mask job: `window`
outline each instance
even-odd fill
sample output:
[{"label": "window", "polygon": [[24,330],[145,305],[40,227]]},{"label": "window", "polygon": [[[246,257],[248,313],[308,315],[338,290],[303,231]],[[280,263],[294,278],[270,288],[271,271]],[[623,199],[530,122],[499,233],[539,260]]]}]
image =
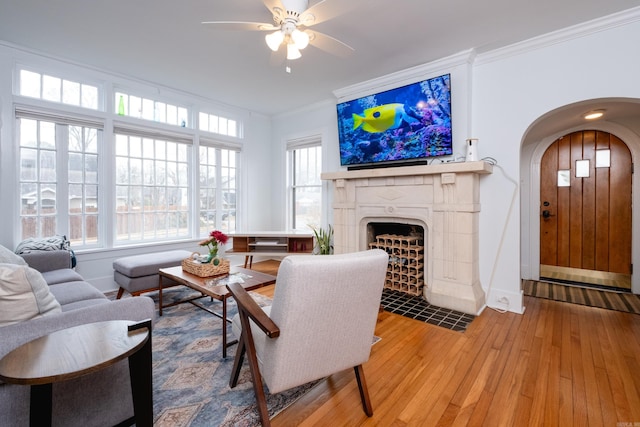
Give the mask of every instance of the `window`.
[{"label": "window", "polygon": [[320,176],[322,168],[322,154],[320,136],[309,139],[288,142],[289,186],[289,199],[290,225],[292,229],[309,231],[309,226],[321,226],[321,220],[322,183]]},{"label": "window", "polygon": [[99,103],[98,95],[99,91],[97,86],[73,81],[30,71],[23,69],[19,69],[19,94],[23,96],[29,97],[96,110],[98,109]]},{"label": "window", "polygon": [[225,232],[232,232],[236,230],[236,205],[237,183],[236,177],[237,169],[237,152],[230,149],[216,148],[211,146],[201,145],[199,157],[200,195],[200,235],[204,236],[214,229],[218,229]]},{"label": "window", "polygon": [[20,234],[22,238],[51,236],[55,234],[65,234],[75,247],[97,246],[100,242],[98,230],[99,215],[98,202],[98,192],[99,178],[98,169],[102,130],[94,126],[31,117],[22,112],[18,112],[19,146],[19,178],[21,207],[20,212]]},{"label": "window", "polygon": [[77,126],[68,126],[68,181],[69,209],[69,240],[76,246],[96,246],[99,242],[99,210],[98,206],[99,192],[98,168],[99,164],[98,145],[98,139],[101,134],[97,129]]},{"label": "window", "polygon": [[179,126],[184,127],[189,126],[189,110],[186,108],[147,98],[140,97],[120,92],[115,92],[115,113],[122,116],[126,116]]},{"label": "window", "polygon": [[117,131],[115,137],[116,230],[115,235],[116,244],[189,237],[189,169],[188,164],[190,145],[182,142],[155,138],[150,136],[128,134],[123,131]]},{"label": "window", "polygon": [[[233,233],[236,229],[239,166],[242,146],[237,141],[208,141],[189,123],[198,111],[162,100],[142,97],[123,91],[106,91],[113,83],[94,85],[58,77],[51,74],[26,70],[18,66],[16,70],[18,74],[15,97],[19,102],[15,103],[17,171],[13,169],[19,185],[16,198],[9,209],[19,210],[20,224],[17,238],[44,237],[60,234],[67,236],[75,250],[118,247],[122,246],[197,239],[215,229]],[[205,114],[207,129],[212,125],[216,132],[227,137],[237,137],[242,123],[228,118]],[[104,99],[114,99],[115,114],[147,120],[141,121],[114,118],[114,112],[97,109],[104,104]],[[97,111],[80,111],[60,104],[91,108]],[[171,125],[184,128],[172,130]],[[59,103],[45,105],[44,101]],[[194,150],[198,140],[201,144]]]},{"label": "window", "polygon": [[233,137],[238,137],[239,134],[238,129],[238,124],[235,120],[211,114],[201,112],[199,115],[199,130],[205,131]]}]

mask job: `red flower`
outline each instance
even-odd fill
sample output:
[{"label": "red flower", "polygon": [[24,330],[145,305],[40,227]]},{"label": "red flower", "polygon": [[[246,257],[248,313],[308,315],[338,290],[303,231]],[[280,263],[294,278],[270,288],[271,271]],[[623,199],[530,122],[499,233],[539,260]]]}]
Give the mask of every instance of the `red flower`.
[{"label": "red flower", "polygon": [[210,233],[210,236],[216,240],[219,243],[223,245],[227,243],[228,239],[227,235],[218,230],[215,230]]},{"label": "red flower", "polygon": [[218,244],[225,245],[228,240],[228,236],[220,231],[214,229],[209,235],[210,237],[198,243],[201,246],[207,246],[211,251],[213,248],[217,248]]}]

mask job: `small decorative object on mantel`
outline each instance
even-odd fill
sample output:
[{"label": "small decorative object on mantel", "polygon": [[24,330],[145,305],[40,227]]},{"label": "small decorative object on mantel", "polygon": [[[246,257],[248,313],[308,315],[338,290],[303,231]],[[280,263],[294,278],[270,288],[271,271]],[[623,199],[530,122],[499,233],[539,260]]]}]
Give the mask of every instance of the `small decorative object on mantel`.
[{"label": "small decorative object on mantel", "polygon": [[184,271],[202,277],[206,277],[224,274],[228,273],[230,269],[230,263],[228,260],[218,257],[219,245],[224,245],[229,240],[227,235],[218,230],[215,230],[210,233],[208,238],[200,242],[199,245],[207,247],[208,253],[204,255],[194,252],[191,257],[182,261],[182,267]]},{"label": "small decorative object on mantel", "polygon": [[477,153],[478,147],[477,148],[478,143],[478,139],[476,138],[471,138],[466,140],[467,144],[467,149],[465,161],[477,161],[479,160],[478,151]]}]

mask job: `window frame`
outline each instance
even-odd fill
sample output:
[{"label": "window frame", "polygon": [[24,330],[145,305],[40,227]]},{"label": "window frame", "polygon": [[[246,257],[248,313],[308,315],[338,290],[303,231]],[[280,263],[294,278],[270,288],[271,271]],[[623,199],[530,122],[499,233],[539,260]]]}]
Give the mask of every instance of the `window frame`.
[{"label": "window frame", "polygon": [[[138,91],[133,91],[118,87],[113,90],[113,112],[117,117],[143,121],[147,126],[151,123],[172,127],[177,127],[189,129],[195,129],[193,117],[194,116],[193,109],[183,103],[178,103],[159,97],[154,97],[142,94]],[[132,98],[140,100],[140,115],[134,115],[130,114]],[[176,110],[175,123],[168,119],[168,106]],[[153,109],[153,118],[148,117],[149,109]],[[159,108],[161,116],[157,116]]]},{"label": "window frame", "polygon": [[[189,239],[193,234],[193,227],[189,212],[192,207],[193,199],[190,189],[193,185],[191,169],[193,168],[193,144],[192,140],[176,134],[145,131],[138,127],[130,127],[119,125],[113,128],[113,150],[114,174],[111,188],[114,198],[112,206],[113,222],[112,238],[114,247]],[[175,210],[175,215],[184,217],[186,231],[181,235],[179,226],[175,228],[176,234],[172,236],[169,225],[165,227],[166,235],[162,237],[146,238],[145,224],[160,222],[163,214],[167,223],[174,214],[168,207],[161,210],[156,209],[144,210],[147,206],[146,199],[155,193],[158,198],[164,189],[165,200],[172,188],[176,192],[182,192],[187,199],[185,210]],[[119,238],[119,217],[133,218],[134,213],[128,210],[120,213],[118,209],[118,184],[122,187],[140,191],[140,207],[141,211],[138,215],[142,222],[141,239],[125,239]],[[139,182],[119,183],[117,178],[118,157],[129,159],[127,164],[139,163],[142,168]],[[178,181],[175,186],[165,182],[164,186],[157,183],[158,177],[156,167],[163,163],[175,166],[175,170]],[[117,145],[119,136],[127,139],[129,148],[132,140],[140,142],[140,150],[139,155],[131,155],[131,151],[127,150],[128,155],[117,155]],[[186,148],[182,161],[178,158],[171,160],[158,154],[152,158],[147,157],[150,151],[156,154],[156,149],[164,145],[166,155],[169,146],[176,145],[176,154],[180,153],[180,148]],[[144,175],[146,167],[153,167],[154,173],[150,183]],[[180,178],[179,170],[181,163],[185,165],[184,177]],[[153,232],[157,233],[158,228],[153,226]],[[131,236],[131,228],[127,227],[129,236]],[[149,144],[153,144],[153,150],[148,148]],[[183,186],[182,179],[187,179]]]},{"label": "window frame", "polygon": [[[103,83],[97,80],[83,77],[81,78],[70,72],[61,72],[58,70],[48,70],[44,71],[28,66],[21,64],[16,64],[14,84],[14,94],[31,102],[41,102],[52,105],[53,107],[62,109],[69,108],[95,113],[104,112],[105,99]],[[22,71],[27,73],[38,74],[40,82],[39,85],[38,96],[22,93]],[[51,100],[43,96],[43,87],[42,82],[45,77],[49,77],[60,80],[60,100]],[[78,104],[64,102],[64,81],[71,83],[75,83],[80,85],[80,98]],[[82,85],[96,89],[96,93],[95,108],[89,107],[83,105],[82,90]]]},{"label": "window frame", "polygon": [[[96,233],[100,241],[96,244],[74,244],[74,250],[110,250],[118,248],[146,246],[159,243],[163,244],[192,242],[211,231],[198,223],[198,177],[200,165],[198,149],[203,133],[209,135],[202,138],[202,143],[218,150],[230,150],[234,152],[232,172],[236,182],[231,190],[235,195],[236,222],[232,224],[233,230],[237,229],[241,214],[240,201],[243,191],[241,184],[242,168],[241,170],[243,120],[232,116],[225,117],[235,121],[237,136],[216,135],[216,140],[209,139],[210,133],[198,130],[197,118],[200,111],[214,111],[206,106],[195,106],[183,96],[174,97],[152,96],[152,101],[187,108],[189,125],[184,127],[165,122],[117,115],[116,93],[132,94],[147,98],[144,94],[161,93],[157,88],[140,86],[140,90],[130,91],[108,79],[96,84],[75,71],[61,73],[44,67],[39,71],[35,68],[16,63],[13,81],[14,120],[18,121],[18,111],[45,121],[59,121],[63,124],[91,123],[99,125],[101,142],[98,164],[99,179],[98,184],[98,211],[100,216]],[[116,237],[116,182],[112,172],[116,165],[116,132],[123,129],[135,132],[147,133],[150,137],[171,140],[176,138],[190,146],[185,166],[188,183],[186,190],[188,201],[186,207],[187,232],[183,235],[123,242]],[[98,93],[98,108],[94,110],[75,105],[20,94],[20,69],[37,74],[40,79],[45,75],[82,84],[96,85]],[[60,201],[63,192],[57,191],[55,234],[68,234],[71,213],[68,209],[71,200]],[[20,186],[14,194],[13,213],[19,222],[23,214],[20,199]],[[56,168],[60,169],[70,161],[71,157],[56,147]],[[56,186],[64,185],[66,194],[73,189],[67,175],[57,175]],[[19,132],[14,132],[13,139],[15,159],[20,157]],[[20,163],[12,173],[16,183],[20,183]],[[15,239],[22,239],[20,227],[16,227],[14,234]],[[228,209],[233,210],[233,202]]]},{"label": "window frame", "polygon": [[[104,125],[102,121],[69,114],[62,115],[16,104],[14,117],[16,128],[15,140],[17,161],[16,180],[18,185],[17,196],[17,211],[18,225],[16,232],[21,238],[31,237],[24,234],[23,218],[33,216],[23,214],[22,197],[22,185],[31,182],[39,189],[44,181],[38,178],[32,181],[22,179],[21,175],[22,169],[20,120],[33,120],[39,123],[53,123],[55,139],[53,148],[49,149],[55,157],[55,181],[47,181],[55,185],[55,227],[55,231],[51,233],[40,229],[40,225],[36,224],[36,232],[34,237],[43,237],[55,234],[67,235],[71,241],[71,218],[69,197],[71,184],[78,185],[87,185],[85,181],[70,183],[69,178],[69,171],[68,167],[69,157],[68,143],[69,129],[72,126],[93,129],[97,132],[97,147],[96,156],[103,159]],[[97,241],[93,244],[74,244],[79,249],[85,249],[104,246],[104,233],[99,220],[96,227]],[[100,218],[104,216],[104,199],[98,198],[97,214]],[[99,187],[102,180],[103,175],[99,159],[96,173]],[[36,222],[39,223],[42,215],[35,213]],[[82,240],[86,241],[87,237],[83,232]],[[35,147],[34,150],[40,151],[41,147]],[[39,170],[38,164],[35,170]]]},{"label": "window frame", "polygon": [[[319,175],[322,171],[323,157],[322,135],[318,134],[299,138],[288,140],[286,144],[287,170],[287,228],[292,230],[305,231],[310,231],[310,226],[320,227],[323,221],[324,215],[322,210],[325,188]],[[317,188],[320,194],[319,207],[320,210],[317,217],[313,223],[302,224],[297,224],[296,191],[305,188]],[[318,183],[313,185],[296,183],[296,172],[297,168],[296,157],[296,151],[304,150],[317,149],[316,158],[318,174]]]},{"label": "window frame", "polygon": [[[215,167],[215,185],[205,187],[209,191],[213,190],[214,206],[209,206],[204,209],[202,207],[202,192],[205,190],[202,185],[202,179],[201,168],[206,165],[202,162],[202,157],[198,157],[198,193],[197,195],[199,200],[197,212],[198,224],[198,233],[201,238],[206,237],[212,230],[216,229],[228,233],[232,233],[238,230],[238,215],[240,172],[240,161],[241,151],[240,146],[233,144],[223,143],[213,140],[201,138],[199,142],[199,150],[213,150],[215,154],[215,163],[207,167]],[[232,168],[235,172],[234,182],[236,186],[230,187],[222,187],[223,168]],[[235,200],[231,207],[226,207],[218,208],[218,201],[225,202],[225,190],[233,190]],[[231,166],[225,166],[223,160],[223,152],[234,152],[235,165]],[[234,219],[232,228],[230,219],[232,209],[234,212]],[[211,221],[213,215],[213,223],[209,224],[206,222]],[[226,227],[224,224],[226,219]]]}]

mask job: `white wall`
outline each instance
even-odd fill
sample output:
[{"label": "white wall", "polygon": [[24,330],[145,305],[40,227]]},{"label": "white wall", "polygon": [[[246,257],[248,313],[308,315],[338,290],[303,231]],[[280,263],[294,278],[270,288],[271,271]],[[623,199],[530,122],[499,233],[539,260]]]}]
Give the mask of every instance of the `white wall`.
[{"label": "white wall", "polygon": [[[338,130],[336,108],[335,101],[331,100],[312,105],[292,113],[282,114],[272,118],[272,142],[273,154],[271,158],[272,167],[271,174],[272,186],[278,190],[274,192],[271,205],[273,221],[272,226],[273,230],[287,230],[286,208],[287,200],[285,189],[287,184],[286,167],[286,141],[307,136],[321,135],[323,152],[322,171],[333,171],[339,168]],[[330,199],[323,202],[322,222],[323,226],[330,222],[331,208]],[[330,187],[327,183],[323,183],[324,194],[330,194]]]},{"label": "white wall", "polygon": [[[498,164],[493,174],[481,178],[480,251],[480,280],[487,295],[487,305],[520,313],[524,311],[521,289],[520,259],[521,215],[519,203],[521,179],[520,166],[521,147],[529,126],[546,113],[562,106],[591,98],[623,97],[640,98],[640,57],[637,53],[637,42],[640,38],[640,18],[633,16],[628,20],[606,21],[570,29],[479,56],[475,59],[471,68],[470,102],[470,116],[453,104],[453,124],[459,126],[458,120],[463,119],[470,135],[454,136],[454,145],[468,137],[479,138],[479,156],[496,158]],[[321,123],[326,126],[335,126],[335,120],[326,120],[336,107],[332,105],[319,105],[315,110],[275,118],[273,122],[273,139],[276,144],[292,132],[303,132],[305,126],[316,127]],[[338,165],[337,140],[327,140],[324,145],[331,157],[330,166]],[[508,297],[509,307],[495,303],[499,297]],[[459,90],[452,75],[452,92]],[[274,180],[274,186],[283,185]]]},{"label": "white wall", "polygon": [[242,212],[242,217],[237,224],[238,230],[262,230],[269,229],[274,221],[273,214],[270,207],[276,191],[271,183],[271,176],[273,169],[272,161],[274,149],[271,140],[271,121],[269,117],[254,113],[250,113],[247,118],[248,125],[245,129],[245,139],[243,143],[242,162],[240,166],[242,171],[240,186],[242,190],[242,197],[239,203],[238,212]]},{"label": "white wall", "polygon": [[[474,68],[473,117],[473,134],[480,139],[480,155],[495,157],[506,173],[517,181],[521,182],[520,162],[521,146],[529,126],[546,113],[562,106],[589,99],[614,97],[640,98],[640,87],[637,83],[640,57],[630,53],[638,50],[635,41],[640,40],[640,23],[636,22],[577,35],[569,33],[573,38],[560,42],[553,37],[548,41],[556,41],[545,46],[520,46],[526,49],[509,49],[478,57]],[[481,223],[481,276],[484,287],[491,286],[494,293],[488,296],[489,304],[505,292],[515,308],[518,304],[518,297],[520,286],[520,242],[521,236],[519,203],[515,203],[508,219],[506,215],[510,206],[511,187],[500,173],[496,173],[481,183],[482,204]],[[495,276],[491,277],[495,265]]]}]

